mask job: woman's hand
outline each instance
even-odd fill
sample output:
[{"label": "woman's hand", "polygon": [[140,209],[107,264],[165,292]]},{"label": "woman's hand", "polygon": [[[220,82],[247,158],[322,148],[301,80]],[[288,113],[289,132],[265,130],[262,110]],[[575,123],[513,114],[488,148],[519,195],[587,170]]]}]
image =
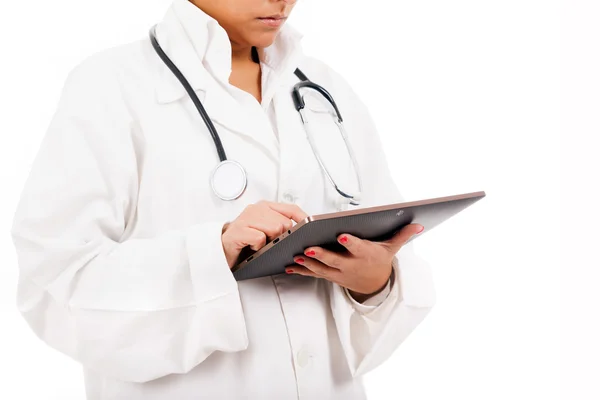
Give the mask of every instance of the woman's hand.
[{"label": "woman's hand", "polygon": [[294,261],[302,266],[294,265],[287,268],[285,272],[326,279],[348,289],[354,299],[361,302],[378,293],[384,289],[391,275],[393,257],[412,236],[423,231],[423,226],[416,224],[409,224],[403,228],[388,241],[378,242],[363,240],[348,234],[343,234],[338,237],[338,242],[346,248],[347,252],[343,253],[337,253],[318,247],[308,247],[304,253],[306,257],[300,256],[295,257]]},{"label": "woman's hand", "polygon": [[223,230],[222,239],[223,249],[230,268],[234,266],[243,248],[249,246],[252,250],[256,251],[265,245],[268,241],[272,240],[293,226],[292,220],[298,223],[309,216],[296,205],[263,201],[247,206],[241,214],[233,221],[224,225]]}]

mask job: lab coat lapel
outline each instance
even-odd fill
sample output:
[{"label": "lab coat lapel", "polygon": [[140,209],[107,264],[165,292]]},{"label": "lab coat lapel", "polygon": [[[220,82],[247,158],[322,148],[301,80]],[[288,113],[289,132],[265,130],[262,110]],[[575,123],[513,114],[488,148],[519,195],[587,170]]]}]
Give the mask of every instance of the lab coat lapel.
[{"label": "lab coat lapel", "polygon": [[[278,145],[266,118],[257,118],[255,113],[240,104],[210,73],[204,66],[183,28],[178,21],[174,10],[170,9],[167,13],[164,20],[159,23],[156,30],[157,40],[163,50],[184,76],[198,97],[207,113],[220,135],[224,146],[227,147],[227,136],[224,131],[234,133],[254,142],[264,149],[272,157],[277,157]],[[164,105],[175,102],[181,102],[198,114],[197,110],[182,84],[168,67],[152,49],[153,54],[157,67],[155,98],[158,103]],[[198,121],[203,123],[199,114]]]},{"label": "lab coat lapel", "polygon": [[[206,92],[204,105],[207,112],[213,122],[233,133],[241,136],[262,148],[271,158],[277,159],[279,150],[278,144],[267,117],[265,113],[260,110],[260,105],[256,104],[256,108],[252,109],[242,105],[228,92],[225,89],[218,87],[215,81]],[[222,138],[225,147],[226,138]]]},{"label": "lab coat lapel", "polygon": [[[225,130],[234,134],[242,136],[260,146],[272,157],[277,157],[278,151],[278,144],[266,119],[260,119],[253,115],[251,110],[244,107],[224,89],[219,87],[217,83],[210,77],[205,77],[206,81],[194,87],[194,91],[219,134],[225,147],[227,140]],[[165,77],[157,89],[156,96],[159,103],[164,104],[174,101],[180,101],[197,114],[199,123],[204,123],[192,101],[177,78],[171,73],[173,79]],[[202,80],[200,72],[189,74],[196,81]],[[170,72],[165,65],[166,72]],[[193,79],[187,79],[191,83]]]},{"label": "lab coat lapel", "polygon": [[[202,68],[197,68],[189,72],[186,77],[221,137],[224,147],[227,141],[225,131],[243,136],[259,145],[272,157],[277,157],[278,151],[278,144],[273,134],[266,118],[262,120],[251,114],[252,110],[248,110],[240,104],[224,89],[218,86],[217,82]],[[160,68],[158,82],[155,93],[156,99],[160,104],[166,104],[178,101],[197,114],[199,123],[204,124],[195,106],[182,85],[164,63]],[[184,63],[180,63],[182,72]],[[157,56],[158,61],[162,62]]]}]

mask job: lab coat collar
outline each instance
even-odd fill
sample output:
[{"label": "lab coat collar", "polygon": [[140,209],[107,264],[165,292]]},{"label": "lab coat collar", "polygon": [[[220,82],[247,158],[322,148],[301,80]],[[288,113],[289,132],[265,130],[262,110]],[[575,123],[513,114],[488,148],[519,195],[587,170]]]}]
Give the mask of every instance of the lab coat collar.
[{"label": "lab coat collar", "polygon": [[[156,34],[161,47],[182,73],[195,91],[204,91],[200,100],[207,103],[218,85],[228,85],[231,72],[231,44],[226,32],[217,21],[188,0],[173,0],[163,20],[157,25]],[[276,79],[283,75],[292,74],[296,67],[302,52],[300,44],[303,35],[287,23],[281,29],[272,45],[264,49],[258,49],[259,57],[263,66],[263,86],[267,79]],[[166,65],[161,62],[155,94],[158,103],[165,104],[178,100],[187,95],[184,87]],[[274,93],[264,93],[263,98],[270,98]],[[219,120],[218,115],[210,117]]]}]

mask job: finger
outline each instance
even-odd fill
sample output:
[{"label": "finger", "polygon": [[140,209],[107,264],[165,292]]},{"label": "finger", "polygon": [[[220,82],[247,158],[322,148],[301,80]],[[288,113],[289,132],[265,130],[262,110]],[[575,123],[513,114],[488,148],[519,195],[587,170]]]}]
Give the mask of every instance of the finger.
[{"label": "finger", "polygon": [[338,242],[344,246],[352,255],[358,256],[362,254],[364,255],[366,251],[367,241],[364,240],[349,234],[342,234],[337,237]]},{"label": "finger", "polygon": [[262,231],[267,237],[269,241],[275,238],[292,227],[292,221],[288,218],[268,208],[261,216],[251,217],[247,223],[249,227]]},{"label": "finger", "polygon": [[323,264],[329,268],[339,270],[343,269],[343,267],[348,257],[338,253],[318,247],[310,247],[305,250],[304,254],[309,261],[314,261]]},{"label": "finger", "polygon": [[301,209],[301,208],[294,204],[279,203],[271,202],[265,202],[266,205],[273,210],[283,215],[289,219],[291,219],[298,223],[302,221],[307,218],[308,218],[308,214]]},{"label": "finger", "polygon": [[422,225],[416,224],[410,224],[405,226],[390,239],[382,243],[386,244],[390,249],[394,253],[398,252],[401,248],[403,246],[415,235],[423,232],[424,228]]},{"label": "finger", "polygon": [[300,266],[296,265],[297,266],[291,266],[287,268],[286,269],[286,273],[289,274],[296,274],[300,275],[313,277],[317,278],[321,278],[321,277],[305,267]]},{"label": "finger", "polygon": [[238,249],[242,249],[248,245],[252,250],[257,251],[265,245],[266,245],[267,238],[263,232],[259,230],[245,226],[243,227],[235,228],[231,232],[227,231],[231,236],[232,240],[235,244]]},{"label": "finger", "polygon": [[311,271],[318,276],[325,278],[329,280],[334,279],[342,272],[337,269],[333,268],[326,265],[321,262],[307,257],[298,256],[294,258],[294,262],[306,268]]}]

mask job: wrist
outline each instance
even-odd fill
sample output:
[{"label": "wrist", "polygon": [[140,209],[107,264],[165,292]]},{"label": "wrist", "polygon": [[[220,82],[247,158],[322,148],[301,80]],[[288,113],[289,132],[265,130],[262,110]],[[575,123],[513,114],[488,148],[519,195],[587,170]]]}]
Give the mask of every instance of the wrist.
[{"label": "wrist", "polygon": [[362,304],[369,299],[377,295],[386,289],[393,279],[394,275],[393,267],[388,278],[380,288],[375,291],[371,293],[362,293],[354,291],[348,289],[348,293],[351,295],[354,300]]}]

